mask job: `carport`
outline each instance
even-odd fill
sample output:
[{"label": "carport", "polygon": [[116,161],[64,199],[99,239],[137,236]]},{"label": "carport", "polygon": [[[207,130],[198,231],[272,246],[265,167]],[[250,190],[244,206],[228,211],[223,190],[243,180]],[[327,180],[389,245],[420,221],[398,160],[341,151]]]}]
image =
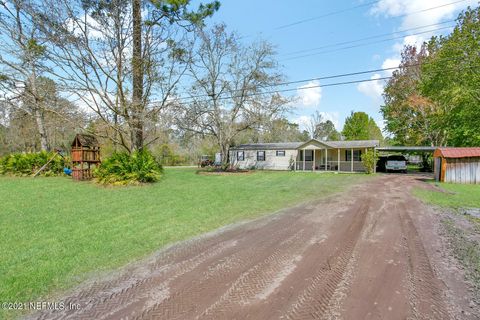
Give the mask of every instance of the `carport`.
[{"label": "carport", "polygon": [[[387,146],[385,147],[380,147],[376,148],[376,151],[381,152],[387,153],[388,152],[392,152],[406,154],[419,154],[423,155],[428,154],[433,155],[433,154],[437,148],[438,147],[426,146]],[[430,163],[431,167],[433,168],[433,163]]]}]

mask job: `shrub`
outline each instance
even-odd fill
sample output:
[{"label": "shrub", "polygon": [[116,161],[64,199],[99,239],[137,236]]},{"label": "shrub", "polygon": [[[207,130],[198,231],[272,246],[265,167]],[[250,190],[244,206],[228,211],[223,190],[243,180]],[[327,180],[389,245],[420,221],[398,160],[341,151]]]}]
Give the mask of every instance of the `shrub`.
[{"label": "shrub", "polygon": [[378,156],[373,150],[369,150],[362,154],[361,159],[364,166],[367,174],[372,174],[375,170],[376,165],[378,160]]},{"label": "shrub", "polygon": [[159,180],[163,171],[160,163],[150,152],[146,151],[137,151],[130,154],[126,153],[115,153],[110,157],[104,160],[98,168],[93,172],[97,182],[103,184],[124,185],[155,182]]},{"label": "shrub", "polygon": [[[42,151],[37,153],[13,153],[0,158],[0,174],[9,174],[17,176],[29,176],[35,173],[52,158],[55,154],[51,152]],[[55,176],[63,174],[63,169],[68,161],[69,160],[57,155],[41,173],[44,176]]]}]

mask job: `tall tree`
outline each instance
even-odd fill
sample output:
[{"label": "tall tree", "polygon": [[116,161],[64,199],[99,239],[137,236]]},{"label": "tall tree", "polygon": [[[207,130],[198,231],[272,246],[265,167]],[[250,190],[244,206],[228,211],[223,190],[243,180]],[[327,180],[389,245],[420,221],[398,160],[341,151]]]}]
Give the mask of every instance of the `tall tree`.
[{"label": "tall tree", "polygon": [[320,123],[316,125],[314,137],[317,139],[325,141],[340,140],[340,137],[341,138],[339,133],[336,129],[332,121],[328,120],[325,121]]},{"label": "tall tree", "polygon": [[307,131],[300,131],[298,124],[289,122],[287,118],[280,117],[269,120],[267,119],[257,128],[252,128],[237,135],[237,136],[234,140],[235,145],[246,143],[257,143],[261,142],[265,143],[284,142],[291,142],[306,141],[309,139],[309,135]]},{"label": "tall tree", "polygon": [[[49,138],[49,142],[52,147],[59,147],[65,149],[69,147],[73,135],[84,128],[86,124],[86,116],[75,104],[60,96],[56,84],[50,79],[40,76],[37,80],[37,91],[42,100],[49,107],[44,113],[44,122],[46,132]],[[9,151],[28,151],[32,152],[41,150],[41,143],[40,138],[36,133],[36,123],[34,115],[23,110],[30,109],[29,100],[22,102],[23,108],[9,107],[4,115],[5,135],[6,140],[5,144]]]},{"label": "tall tree", "polygon": [[195,11],[190,10],[190,0],[73,0],[44,0],[41,13],[35,12],[46,22],[42,30],[54,46],[48,51],[56,80],[61,82],[63,87],[93,111],[105,124],[104,136],[129,151],[138,150],[156,140],[155,131],[155,124],[162,110],[170,105],[179,82],[186,70],[191,59],[188,49],[191,45],[188,34],[195,26],[202,25],[204,19],[212,15],[219,7],[218,1],[199,6]]},{"label": "tall tree", "polygon": [[27,0],[0,1],[0,37],[1,41],[0,52],[0,86],[3,95],[2,100],[12,107],[19,108],[34,117],[36,124],[36,133],[41,141],[41,150],[48,150],[50,146],[45,126],[45,111],[47,107],[38,92],[37,79],[46,71],[45,54],[45,45],[39,31],[39,20],[28,14],[27,9],[34,6],[34,2]]},{"label": "tall tree", "polygon": [[427,44],[429,53],[428,57],[422,65],[422,76],[419,86],[422,96],[427,98],[439,111],[433,115],[432,120],[438,123],[438,130],[442,132],[445,140],[436,145],[475,146],[480,145],[480,135],[478,121],[480,117],[480,75],[478,71],[480,67],[480,6],[474,9],[470,8],[460,14],[457,20],[457,24],[452,33],[445,37],[434,38]]},{"label": "tall tree", "polygon": [[354,112],[352,111],[350,116],[346,118],[342,134],[346,140],[376,140],[383,141],[383,137],[380,129],[372,118],[368,116],[365,112]]},{"label": "tall tree", "polygon": [[442,106],[422,94],[420,87],[422,79],[422,66],[428,58],[428,52],[433,52],[433,46],[430,46],[430,51],[425,43],[419,50],[413,46],[406,46],[402,54],[402,60],[398,70],[395,71],[384,90],[384,97],[385,105],[381,107],[381,111],[386,122],[386,129],[390,132],[394,134],[396,140],[403,144],[412,145],[443,145],[448,137],[446,132],[444,123],[446,111]]},{"label": "tall tree", "polygon": [[382,108],[382,112],[386,121],[386,127],[389,132],[393,133],[396,140],[404,144],[441,146],[445,145],[466,146],[474,146],[480,144],[480,137],[477,120],[480,116],[480,110],[478,106],[480,102],[480,77],[478,71],[480,67],[480,43],[478,39],[480,32],[480,7],[469,9],[459,15],[457,25],[451,34],[444,37],[434,37],[419,49],[408,46],[404,48],[401,65],[398,71],[394,72],[393,77],[389,82],[384,91],[385,104]]},{"label": "tall tree", "polygon": [[238,134],[245,131],[259,126],[269,119],[275,118],[285,110],[288,100],[276,93],[271,93],[272,86],[280,82],[282,78],[277,69],[272,46],[266,42],[254,43],[248,46],[243,46],[235,34],[228,33],[224,25],[217,25],[209,30],[199,29],[198,34],[200,41],[195,51],[195,59],[190,71],[193,80],[190,101],[179,101],[177,116],[178,126],[184,130],[214,137],[223,155],[223,160],[226,164],[229,149]]}]

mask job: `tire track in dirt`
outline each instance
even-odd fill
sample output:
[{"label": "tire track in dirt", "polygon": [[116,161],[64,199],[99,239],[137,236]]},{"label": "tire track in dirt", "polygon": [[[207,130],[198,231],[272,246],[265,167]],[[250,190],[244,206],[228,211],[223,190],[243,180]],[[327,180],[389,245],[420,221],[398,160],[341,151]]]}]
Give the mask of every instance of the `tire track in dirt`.
[{"label": "tire track in dirt", "polygon": [[311,319],[317,319],[322,317],[326,312],[337,287],[342,280],[348,264],[352,256],[355,245],[359,238],[368,212],[369,205],[366,201],[361,207],[346,232],[346,238],[343,243],[339,244],[339,247],[335,255],[329,257],[317,270],[316,275],[312,278],[311,282],[298,297],[291,307],[281,318],[290,320]]},{"label": "tire track in dirt", "polygon": [[308,245],[305,241],[305,230],[301,230],[284,241],[279,246],[273,253],[264,260],[240,275],[238,278],[222,296],[212,305],[205,310],[197,319],[216,319],[224,317],[231,313],[232,307],[237,306],[247,305],[257,300],[264,299],[275,289],[272,285],[275,286],[275,278],[282,274],[286,276],[295,268],[295,263],[300,261],[302,253]]},{"label": "tire track in dirt", "polygon": [[409,299],[413,319],[450,319],[442,297],[441,283],[437,278],[432,268],[427,254],[417,230],[409,214],[405,203],[401,202],[399,205],[400,209],[399,211],[407,258],[408,258],[408,285],[410,293]]},{"label": "tire track in dirt", "polygon": [[172,287],[175,287],[175,293],[171,295],[163,301],[154,304],[142,312],[142,314],[132,319],[168,319],[185,318],[187,314],[193,314],[197,310],[192,310],[192,301],[202,300],[202,297],[207,295],[217,288],[224,286],[234,280],[239,272],[252,264],[263,257],[259,252],[276,250],[280,251],[279,243],[285,244],[289,242],[289,239],[283,240],[298,224],[294,223],[283,229],[272,232],[272,238],[259,244],[252,250],[253,243],[246,242],[241,246],[244,248],[235,248],[236,250],[222,259],[215,261],[210,264],[202,266],[202,269],[207,269],[199,276],[192,279],[184,286],[172,283]]}]

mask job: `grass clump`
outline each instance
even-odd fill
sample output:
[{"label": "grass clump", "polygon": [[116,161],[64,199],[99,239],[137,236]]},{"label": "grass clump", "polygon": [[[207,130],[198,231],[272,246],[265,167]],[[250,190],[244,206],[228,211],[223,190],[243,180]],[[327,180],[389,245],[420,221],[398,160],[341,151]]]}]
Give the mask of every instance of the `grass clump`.
[{"label": "grass clump", "polygon": [[152,183],[158,181],[161,177],[163,170],[161,165],[150,152],[146,150],[136,151],[130,154],[126,153],[115,153],[110,157],[104,160],[100,166],[95,170],[94,174],[96,181],[102,184],[123,185],[128,185],[144,183]]}]

